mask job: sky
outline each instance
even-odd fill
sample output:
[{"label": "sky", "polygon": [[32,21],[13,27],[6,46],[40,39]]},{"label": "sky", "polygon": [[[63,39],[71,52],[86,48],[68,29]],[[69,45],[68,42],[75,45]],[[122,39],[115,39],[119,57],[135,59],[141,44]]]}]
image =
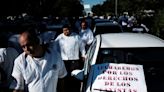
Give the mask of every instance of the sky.
[{"label": "sky", "polygon": [[92,6],[97,4],[101,4],[104,3],[102,2],[106,0],[83,0],[82,0],[84,4],[90,4]]}]

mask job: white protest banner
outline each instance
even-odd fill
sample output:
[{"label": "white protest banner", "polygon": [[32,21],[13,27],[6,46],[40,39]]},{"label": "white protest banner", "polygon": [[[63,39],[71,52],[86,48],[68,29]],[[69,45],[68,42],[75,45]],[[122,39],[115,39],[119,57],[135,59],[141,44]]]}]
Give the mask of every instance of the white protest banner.
[{"label": "white protest banner", "polygon": [[145,83],[145,78],[143,70],[143,66],[141,65],[123,64],[107,63],[105,64],[100,64],[94,65],[92,69],[93,69],[92,81],[91,92],[147,92],[146,81]]}]

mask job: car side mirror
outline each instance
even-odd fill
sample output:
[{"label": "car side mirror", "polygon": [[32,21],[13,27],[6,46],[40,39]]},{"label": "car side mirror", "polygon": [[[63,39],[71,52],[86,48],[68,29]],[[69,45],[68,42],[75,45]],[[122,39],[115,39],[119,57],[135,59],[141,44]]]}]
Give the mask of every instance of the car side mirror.
[{"label": "car side mirror", "polygon": [[77,69],[75,71],[74,69],[71,73],[71,77],[72,76],[79,80],[83,81],[84,77],[84,69],[81,70]]}]

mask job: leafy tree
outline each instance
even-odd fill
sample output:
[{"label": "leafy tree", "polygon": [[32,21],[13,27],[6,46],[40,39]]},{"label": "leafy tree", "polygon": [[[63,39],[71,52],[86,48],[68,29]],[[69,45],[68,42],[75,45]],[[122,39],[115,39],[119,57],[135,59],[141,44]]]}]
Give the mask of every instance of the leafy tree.
[{"label": "leafy tree", "polygon": [[[156,11],[157,11],[163,8],[164,4],[164,0],[118,0],[118,13],[121,13],[125,11],[130,12],[137,12],[141,10],[148,9],[152,9]],[[115,13],[114,12],[115,8],[115,0],[107,0],[101,5],[97,5],[93,6],[92,11],[97,14],[99,14],[97,15],[103,14],[103,15],[109,12]]]},{"label": "leafy tree", "polygon": [[84,9],[82,4],[77,0],[58,0],[58,1],[54,6],[53,10],[56,12],[52,14],[55,14],[53,15],[66,16],[79,16],[83,14],[83,9]]},{"label": "leafy tree", "polygon": [[103,14],[102,9],[100,4],[96,5],[92,7],[92,12],[93,12],[99,16]]},{"label": "leafy tree", "polygon": [[[1,11],[0,15],[3,16],[14,15],[18,15],[22,13],[26,12],[31,15],[38,16],[43,16],[53,14],[53,15],[66,16],[71,16],[78,15],[78,16],[82,15],[83,9],[83,5],[82,5],[80,0],[1,0],[0,3],[0,13]],[[74,12],[76,13],[73,13]]]}]

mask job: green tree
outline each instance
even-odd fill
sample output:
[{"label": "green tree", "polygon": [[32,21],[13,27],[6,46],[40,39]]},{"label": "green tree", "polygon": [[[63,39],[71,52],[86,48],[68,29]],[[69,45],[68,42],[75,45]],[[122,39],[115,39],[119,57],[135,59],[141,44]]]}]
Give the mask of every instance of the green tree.
[{"label": "green tree", "polygon": [[99,16],[103,14],[101,5],[99,4],[92,7],[92,12]]},{"label": "green tree", "polygon": [[[78,16],[82,15],[83,11],[83,5],[82,5],[80,0],[1,0],[0,3],[0,12],[1,12],[0,14],[1,16],[6,15],[4,16],[13,15],[18,15],[22,13],[26,12],[31,15],[38,16],[43,16],[53,14],[53,15],[66,16],[71,16],[78,15]],[[76,13],[73,13],[74,12]]]},{"label": "green tree", "polygon": [[79,2],[81,1],[75,0],[58,0],[58,2],[54,5],[53,10],[56,12],[52,14],[55,14],[53,15],[66,16],[81,16],[83,13],[83,9],[84,11],[83,5]]},{"label": "green tree", "polygon": [[[152,9],[156,11],[157,11],[163,8],[164,4],[164,0],[118,0],[118,13],[121,13],[125,11],[130,12],[136,12],[146,9]],[[105,14],[109,12],[114,13],[115,7],[115,0],[107,0],[101,5],[97,5],[93,6],[92,11],[97,14],[99,15],[101,14]]]}]

